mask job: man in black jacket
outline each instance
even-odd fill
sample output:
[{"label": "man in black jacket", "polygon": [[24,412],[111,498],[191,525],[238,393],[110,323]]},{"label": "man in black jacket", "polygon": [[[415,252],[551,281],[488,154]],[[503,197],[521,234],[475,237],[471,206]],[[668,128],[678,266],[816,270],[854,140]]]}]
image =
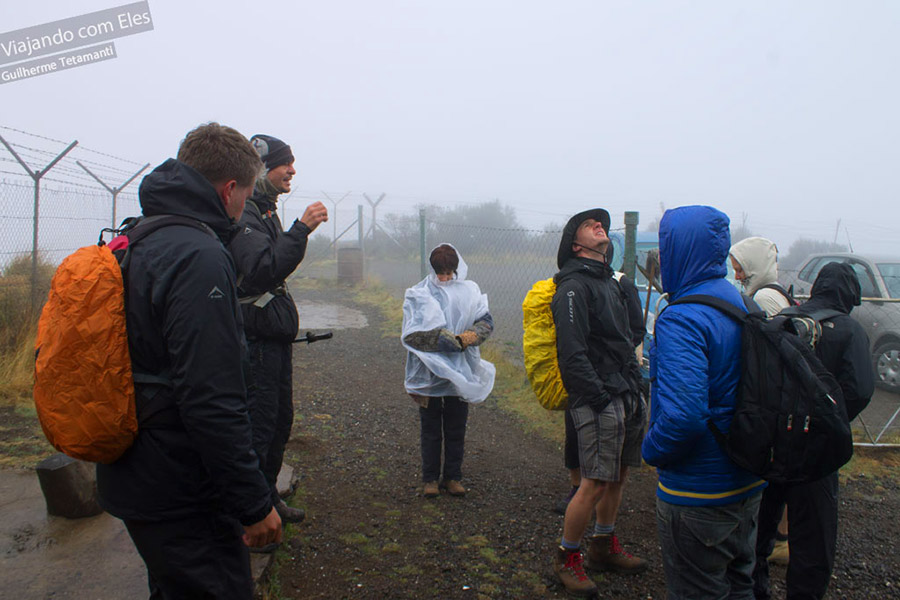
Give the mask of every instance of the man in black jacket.
[{"label": "man in black jacket", "polygon": [[[583,568],[631,573],[647,569],[647,561],[633,556],[623,550],[614,532],[615,520],[622,497],[628,466],[640,466],[640,447],[644,430],[645,412],[639,393],[640,377],[629,321],[627,298],[606,261],[610,217],[606,210],[594,209],[574,215],[564,228],[557,259],[560,270],[555,277],[557,289],[551,304],[557,336],[557,353],[562,379],[569,397],[569,411],[577,433],[582,482],[566,511],[562,540],[553,557],[554,570],[569,594],[583,596],[594,594],[597,586],[585,575]],[[586,563],[580,551],[580,543],[595,508],[596,521],[589,537]]]},{"label": "man in black jacket", "polygon": [[277,200],[279,195],[290,191],[292,176],[296,174],[291,148],[279,139],[266,135],[254,135],[251,141],[265,165],[265,172],[257,179],[254,193],[248,201],[240,220],[240,230],[229,246],[238,271],[239,296],[250,353],[251,375],[248,390],[254,449],[259,457],[260,466],[269,484],[272,500],[283,521],[298,523],[306,516],[301,509],[290,507],[279,497],[276,486],[277,477],[282,465],[285,446],[289,440],[293,418],[292,385],[292,343],[298,331],[298,314],[296,306],[287,288],[286,279],[297,267],[304,257],[309,235],[328,218],[327,210],[321,202],[316,202],[306,208],[304,214],[285,232],[277,213]]},{"label": "man in black jacket", "polygon": [[123,521],[146,564],[152,598],[212,597],[249,600],[253,592],[247,546],[260,546],[281,540],[281,524],[252,448],[242,364],[246,355],[236,294],[234,264],[224,245],[234,233],[234,221],[241,213],[261,164],[250,143],[236,130],[211,123],[191,131],[181,143],[177,160],[169,159],[142,180],[139,193],[143,216],[175,215],[189,219],[189,224],[170,224],[151,233],[130,251],[125,277],[127,331],[134,374],[139,431],[132,447],[115,463],[97,466],[98,487],[103,508]]},{"label": "man in black jacket", "polygon": [[[767,559],[774,546],[777,525],[786,503],[790,517],[788,537],[790,559],[787,574],[787,599],[821,599],[826,592],[833,567],[837,534],[838,500],[838,472],[817,481],[796,485],[769,483],[759,508],[754,592],[757,599],[767,599],[771,597]],[[849,316],[852,308],[861,304],[861,290],[858,278],[852,267],[845,263],[829,263],[822,268],[813,285],[810,299],[798,307],[785,310],[813,316],[822,309],[844,313],[821,321],[822,334],[815,347],[816,355],[837,380],[843,393],[849,420],[853,420],[868,404],[874,391],[874,378],[868,337],[861,325]]]}]

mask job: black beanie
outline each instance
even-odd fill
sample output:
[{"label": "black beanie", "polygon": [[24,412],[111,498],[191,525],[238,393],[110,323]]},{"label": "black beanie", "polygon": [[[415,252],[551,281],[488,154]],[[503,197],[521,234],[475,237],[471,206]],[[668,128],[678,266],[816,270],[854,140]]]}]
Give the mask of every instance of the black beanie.
[{"label": "black beanie", "polygon": [[267,171],[271,170],[282,165],[293,163],[295,160],[290,147],[281,140],[272,136],[267,135],[257,134],[252,137],[250,141],[258,153],[265,166]]},{"label": "black beanie", "polygon": [[609,213],[605,209],[599,208],[595,208],[577,214],[570,218],[563,230],[557,257],[557,262],[558,268],[562,269],[567,260],[573,256],[572,246],[579,226],[586,220],[591,219],[600,222],[608,236],[611,221]]}]

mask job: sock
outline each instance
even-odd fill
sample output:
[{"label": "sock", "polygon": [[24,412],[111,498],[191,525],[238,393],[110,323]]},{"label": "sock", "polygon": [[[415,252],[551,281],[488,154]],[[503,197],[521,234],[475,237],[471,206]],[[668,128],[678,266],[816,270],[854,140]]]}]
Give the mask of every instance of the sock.
[{"label": "sock", "polygon": [[580,549],[580,544],[577,542],[571,542],[562,537],[561,542],[561,546],[568,551],[574,551]]},{"label": "sock", "polygon": [[615,523],[607,525],[598,523],[595,523],[593,531],[593,535],[610,535],[614,533]]},{"label": "sock", "polygon": [[788,540],[788,536],[787,534],[783,534],[780,532],[776,531],[775,540],[778,541],[786,541]]}]

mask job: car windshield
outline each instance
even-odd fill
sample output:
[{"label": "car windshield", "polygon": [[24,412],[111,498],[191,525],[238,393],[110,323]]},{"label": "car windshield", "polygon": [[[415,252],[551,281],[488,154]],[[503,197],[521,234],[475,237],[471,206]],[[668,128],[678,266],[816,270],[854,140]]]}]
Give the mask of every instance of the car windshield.
[{"label": "car windshield", "polygon": [[877,266],[880,273],[891,298],[900,298],[900,263],[879,263]]}]

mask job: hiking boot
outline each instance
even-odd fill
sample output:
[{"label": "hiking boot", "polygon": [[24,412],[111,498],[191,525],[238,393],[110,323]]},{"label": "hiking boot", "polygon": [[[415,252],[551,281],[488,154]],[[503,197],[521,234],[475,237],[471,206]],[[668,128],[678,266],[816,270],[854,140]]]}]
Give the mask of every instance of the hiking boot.
[{"label": "hiking boot", "polygon": [[776,540],[773,551],[768,557],[768,561],[777,565],[786,566],[789,564],[789,545],[787,540]]},{"label": "hiking boot", "polygon": [[578,486],[573,486],[570,491],[565,498],[561,500],[554,506],[553,511],[556,513],[564,516],[567,510],[567,508],[571,500],[574,496],[578,489]]},{"label": "hiking boot", "polygon": [[648,567],[648,561],[632,555],[623,549],[616,534],[590,536],[588,540],[587,553],[585,565],[588,569],[599,571],[613,571],[626,574],[644,572]]},{"label": "hiking boot", "polygon": [[564,587],[566,592],[572,596],[585,597],[596,595],[597,587],[591,579],[584,573],[583,556],[579,550],[568,550],[560,545],[554,552],[552,564],[554,572]]},{"label": "hiking boot", "polygon": [[301,523],[305,518],[305,510],[288,506],[282,499],[275,506],[276,511],[281,519],[283,523]]},{"label": "hiking boot", "polygon": [[249,547],[249,552],[252,553],[263,554],[267,554],[274,553],[278,548],[281,545],[277,542],[273,542],[259,547]]},{"label": "hiking boot", "polygon": [[449,480],[444,482],[444,486],[450,495],[460,497],[466,495],[466,490],[462,484],[457,480]]},{"label": "hiking boot", "polygon": [[431,482],[425,482],[423,489],[423,494],[425,498],[433,498],[438,497],[440,493],[438,483],[436,480]]}]

